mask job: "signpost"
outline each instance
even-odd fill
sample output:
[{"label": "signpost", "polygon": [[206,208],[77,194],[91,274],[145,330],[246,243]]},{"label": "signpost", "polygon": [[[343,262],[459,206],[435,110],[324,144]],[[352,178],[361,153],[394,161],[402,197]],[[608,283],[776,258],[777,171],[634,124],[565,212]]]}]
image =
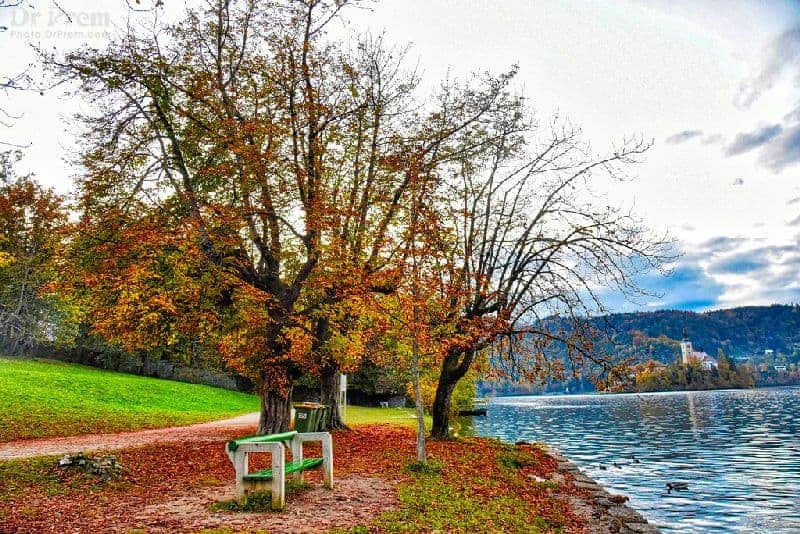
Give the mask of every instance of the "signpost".
[{"label": "signpost", "polygon": [[347,374],[340,374],[339,401],[340,411],[342,419],[346,420],[347,394]]}]

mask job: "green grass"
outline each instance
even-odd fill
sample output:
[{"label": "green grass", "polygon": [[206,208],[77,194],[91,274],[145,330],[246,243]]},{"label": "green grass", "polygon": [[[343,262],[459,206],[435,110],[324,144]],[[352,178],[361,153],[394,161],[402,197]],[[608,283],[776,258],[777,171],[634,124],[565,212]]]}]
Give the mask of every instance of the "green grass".
[{"label": "green grass", "polygon": [[14,360],[0,358],[0,442],[29,438],[75,435],[98,432],[112,432],[183,425],[229,417],[259,410],[260,403],[255,396],[212,387],[124,374],[46,360]]},{"label": "green grass", "polygon": [[[48,360],[21,360],[0,358],[0,442],[29,438],[64,436],[100,432],[113,432],[189,424],[223,418],[260,410],[259,400],[254,396],[206,386],[130,375]],[[386,423],[416,428],[414,409],[347,406],[345,420],[351,426]],[[431,419],[426,415],[426,427],[430,429]]]},{"label": "green grass", "polygon": [[[352,406],[347,406],[344,416],[345,423],[349,426],[354,426],[370,424],[391,424],[405,426],[416,429],[417,424],[415,410],[407,408],[383,408]],[[430,429],[431,425],[431,420],[430,416],[426,416],[426,428]]]},{"label": "green grass", "polygon": [[103,481],[96,477],[72,470],[65,471],[58,468],[58,456],[42,456],[29,459],[4,461],[0,462],[0,501],[17,501],[26,497],[34,488],[46,496],[63,495],[95,489],[110,485],[114,487],[124,487],[125,483],[113,480]]},{"label": "green grass", "polygon": [[10,501],[21,496],[32,486],[39,487],[46,495],[55,495],[65,493],[65,489],[54,468],[58,459],[54,457],[48,456],[24,460],[16,460],[0,462],[0,501]]},{"label": "green grass", "polygon": [[[411,483],[401,487],[399,494],[400,508],[382,514],[374,525],[381,530],[389,532],[445,531],[472,532],[529,532],[533,533],[559,531],[560,527],[540,517],[531,517],[528,507],[524,501],[512,494],[498,491],[495,496],[480,498],[470,492],[468,487],[447,482],[437,472],[419,472]],[[359,532],[359,526],[350,532]]]},{"label": "green grass", "polygon": [[500,451],[497,456],[497,462],[500,467],[506,469],[519,469],[525,467],[534,466],[538,464],[537,458],[530,453],[509,447]]}]

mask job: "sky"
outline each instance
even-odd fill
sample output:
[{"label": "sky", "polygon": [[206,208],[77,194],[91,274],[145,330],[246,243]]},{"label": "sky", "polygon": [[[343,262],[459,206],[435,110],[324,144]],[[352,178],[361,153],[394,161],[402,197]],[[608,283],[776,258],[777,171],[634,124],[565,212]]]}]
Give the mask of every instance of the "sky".
[{"label": "sky", "polygon": [[[383,0],[349,12],[352,29],[386,33],[388,42],[411,45],[409,57],[420,64],[426,85],[446,77],[465,77],[476,71],[502,72],[519,65],[518,86],[543,120],[557,113],[582,127],[584,138],[601,154],[626,136],[639,135],[654,142],[643,163],[632,169],[633,180],[609,188],[607,195],[616,205],[633,208],[657,233],[670,232],[683,254],[667,279],[655,274],[643,276],[639,282],[655,295],[629,300],[608,290],[602,293],[612,311],[652,310],[664,308],[700,311],[737,306],[800,302],[800,1],[736,0],[647,0],[618,2],[525,0]],[[77,1],[63,0],[58,3],[70,15],[72,23],[49,1],[33,1],[30,8],[0,9],[0,25],[9,28],[0,34],[0,74],[7,75],[23,69],[32,59],[31,43],[63,50],[88,45],[101,46],[126,19],[124,0]],[[52,90],[44,93],[0,93],[0,106],[18,116],[0,139],[26,146],[23,168],[36,173],[39,180],[67,194],[78,171],[67,156],[81,141],[71,127],[70,114],[83,108],[81,102]],[[164,17],[176,16],[184,3],[168,1]]]}]

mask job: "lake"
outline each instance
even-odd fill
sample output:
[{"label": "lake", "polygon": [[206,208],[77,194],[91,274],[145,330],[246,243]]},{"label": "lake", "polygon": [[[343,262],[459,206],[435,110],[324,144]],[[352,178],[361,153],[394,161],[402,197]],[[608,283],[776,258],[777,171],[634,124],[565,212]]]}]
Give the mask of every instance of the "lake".
[{"label": "lake", "polygon": [[[751,390],[635,394],[504,397],[492,399],[487,417],[475,417],[463,422],[479,435],[498,437],[507,441],[542,441],[557,447],[588,474],[611,491],[629,496],[633,507],[666,532],[800,532],[800,387]],[[665,485],[672,480],[689,482],[689,490],[668,492]]]}]

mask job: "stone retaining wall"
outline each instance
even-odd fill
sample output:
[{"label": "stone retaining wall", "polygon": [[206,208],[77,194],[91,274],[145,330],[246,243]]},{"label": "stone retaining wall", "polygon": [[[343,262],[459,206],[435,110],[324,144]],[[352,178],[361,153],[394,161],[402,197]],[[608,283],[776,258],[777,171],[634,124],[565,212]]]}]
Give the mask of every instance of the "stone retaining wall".
[{"label": "stone retaining wall", "polygon": [[595,481],[586,475],[572,462],[565,457],[557,450],[547,445],[547,453],[557,461],[558,474],[567,486],[571,486],[575,490],[569,497],[571,507],[578,513],[586,517],[590,533],[595,534],[617,533],[622,534],[629,534],[640,533],[653,534],[661,532],[635,510],[625,504],[629,500],[625,496],[611,494]]}]

